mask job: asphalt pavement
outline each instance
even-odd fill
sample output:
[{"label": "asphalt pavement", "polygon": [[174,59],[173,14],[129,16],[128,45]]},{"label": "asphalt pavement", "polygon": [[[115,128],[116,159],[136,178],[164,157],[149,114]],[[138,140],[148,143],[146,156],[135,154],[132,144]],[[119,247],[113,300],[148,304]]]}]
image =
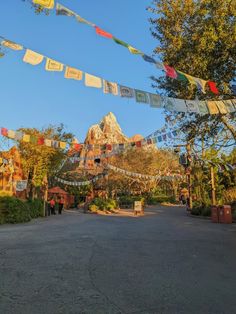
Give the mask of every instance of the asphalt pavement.
[{"label": "asphalt pavement", "polygon": [[215,224],[208,220],[188,217],[183,207],[157,207],[147,209],[148,215],[141,217],[102,216],[72,212],[34,220],[26,224],[0,226],[0,314],[65,314],[90,313],[94,314],[133,313],[163,313],[230,314],[236,313],[236,224],[229,225]]}]

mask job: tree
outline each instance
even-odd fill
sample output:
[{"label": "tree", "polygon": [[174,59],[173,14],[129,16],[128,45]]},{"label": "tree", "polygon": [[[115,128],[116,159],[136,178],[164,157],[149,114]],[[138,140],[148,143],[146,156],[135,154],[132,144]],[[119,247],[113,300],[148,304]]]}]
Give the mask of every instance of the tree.
[{"label": "tree", "polygon": [[[18,147],[21,157],[23,169],[25,175],[28,179],[29,197],[34,198],[39,191],[45,179],[56,174],[62,162],[65,157],[65,152],[61,149],[57,148],[49,147],[45,145],[39,145],[36,143],[28,143],[21,140],[18,143]],[[18,130],[24,133],[38,138],[42,137],[43,138],[59,141],[65,141],[70,143],[73,137],[72,133],[66,133],[64,130],[64,126],[60,125],[59,127],[55,127],[51,126],[43,130],[34,129],[28,128],[22,128]]]},{"label": "tree", "polygon": [[[228,0],[204,0],[200,1],[190,0],[154,0],[152,6],[147,9],[156,16],[150,19],[152,35],[158,40],[158,45],[153,54],[160,54],[162,61],[179,70],[197,77],[216,82],[224,99],[232,98],[229,88],[229,83],[235,81],[236,67],[236,1]],[[187,131],[186,140],[192,139],[201,140],[203,135],[205,141],[212,140],[212,135],[219,134],[219,130],[225,130],[222,135],[224,139],[228,140],[233,139],[234,144],[236,140],[236,126],[235,121],[236,113],[231,113],[227,118],[223,115],[208,116],[184,115],[180,122],[180,127]],[[202,94],[197,90],[195,85],[191,85],[187,82],[182,80],[175,80],[165,77],[160,78],[152,77],[153,83],[153,87],[163,90],[167,96],[188,99],[192,99],[196,97],[203,100],[212,98],[213,94],[208,90],[206,94]]]}]

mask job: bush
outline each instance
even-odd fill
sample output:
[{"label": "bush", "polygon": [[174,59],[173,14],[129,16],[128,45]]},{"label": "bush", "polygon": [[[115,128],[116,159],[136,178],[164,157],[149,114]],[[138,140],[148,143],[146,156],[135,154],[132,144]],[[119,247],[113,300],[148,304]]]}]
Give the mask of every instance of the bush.
[{"label": "bush", "polygon": [[211,208],[207,207],[206,208],[202,208],[201,212],[202,216],[208,217],[211,216]]},{"label": "bush", "polygon": [[42,200],[38,199],[36,199],[28,201],[27,205],[28,205],[31,218],[43,217],[44,215],[44,204]]},{"label": "bush", "polygon": [[119,205],[120,207],[124,206],[129,208],[133,208],[133,205],[135,201],[141,201],[143,206],[145,203],[145,198],[142,196],[120,196],[119,199]]},{"label": "bush", "polygon": [[196,215],[197,216],[201,215],[201,208],[197,207],[193,207],[195,208],[192,208],[191,213],[192,215]]},{"label": "bush", "polygon": [[117,208],[118,206],[117,202],[113,199],[108,199],[97,198],[93,199],[89,206],[89,209],[92,208],[95,210],[112,210]]},{"label": "bush", "polygon": [[3,196],[5,197],[0,197],[0,214],[1,220],[0,218],[0,223],[16,223],[27,222],[31,220],[29,209],[26,202],[23,201],[14,197],[8,196]]},{"label": "bush", "polygon": [[97,205],[93,204],[90,204],[89,206],[89,210],[94,213],[96,213],[98,210],[99,209]]},{"label": "bush", "polygon": [[236,221],[236,210],[234,210],[232,216],[234,221]]},{"label": "bush", "polygon": [[147,199],[147,203],[150,205],[155,205],[161,203],[168,202],[172,203],[175,202],[175,201],[174,197],[170,197],[165,195],[156,195],[152,196],[149,196]]}]

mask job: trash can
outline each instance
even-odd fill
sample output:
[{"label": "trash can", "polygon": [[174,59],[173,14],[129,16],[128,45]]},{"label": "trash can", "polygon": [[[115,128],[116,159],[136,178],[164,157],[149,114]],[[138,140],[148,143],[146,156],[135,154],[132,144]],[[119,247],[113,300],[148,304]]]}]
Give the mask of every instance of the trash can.
[{"label": "trash can", "polygon": [[231,224],[232,222],[232,215],[231,206],[229,205],[222,205],[224,206],[219,206],[219,221],[220,223]]},{"label": "trash can", "polygon": [[212,222],[217,223],[219,223],[219,210],[218,206],[214,205],[215,206],[211,206],[211,218]]}]

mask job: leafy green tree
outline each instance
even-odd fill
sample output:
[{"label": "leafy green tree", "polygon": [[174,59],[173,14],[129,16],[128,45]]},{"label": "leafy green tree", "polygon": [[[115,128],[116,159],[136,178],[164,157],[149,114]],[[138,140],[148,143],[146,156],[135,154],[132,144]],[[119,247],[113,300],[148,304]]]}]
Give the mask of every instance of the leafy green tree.
[{"label": "leafy green tree", "polygon": [[[204,0],[200,1],[192,0],[154,0],[152,5],[147,9],[155,16],[150,19],[152,36],[157,39],[158,43],[153,53],[159,55],[162,61],[175,68],[191,75],[216,82],[220,89],[220,93],[226,99],[233,98],[229,89],[229,83],[235,80],[236,66],[236,1],[228,0]],[[205,141],[211,141],[212,135],[219,134],[219,130],[225,130],[222,135],[226,140],[229,136],[235,144],[236,136],[235,112],[227,118],[223,115],[207,116],[193,116],[183,115],[179,125],[186,131],[186,140],[190,139],[201,140],[203,135]],[[153,87],[163,90],[166,95],[179,98],[192,99],[196,97],[200,99],[210,99],[216,97],[208,89],[206,94],[202,94],[197,90],[195,85],[190,85],[186,80],[176,80],[166,77],[152,77],[153,81]]]},{"label": "leafy green tree", "polygon": [[[46,178],[48,179],[56,173],[60,167],[62,162],[65,157],[65,151],[61,149],[57,148],[49,147],[45,145],[39,145],[36,143],[30,142],[26,142],[19,140],[17,145],[20,153],[22,162],[23,170],[25,175],[28,179],[29,185],[29,197],[34,198],[42,185]],[[24,133],[35,137],[36,138],[42,138],[54,140],[59,141],[65,141],[71,143],[73,136],[71,133],[66,133],[64,130],[64,126],[60,125],[59,127],[55,127],[51,126],[43,130],[34,129],[28,128],[22,128],[18,130]]]}]

